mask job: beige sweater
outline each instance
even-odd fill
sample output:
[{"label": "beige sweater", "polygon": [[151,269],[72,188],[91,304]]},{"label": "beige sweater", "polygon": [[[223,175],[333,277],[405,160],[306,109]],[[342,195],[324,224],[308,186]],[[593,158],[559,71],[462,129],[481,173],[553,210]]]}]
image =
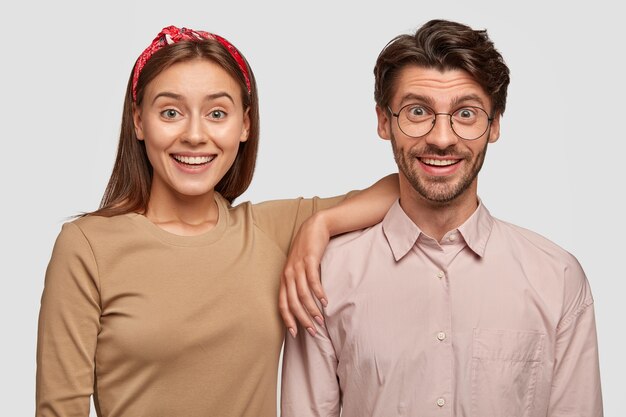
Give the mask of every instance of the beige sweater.
[{"label": "beige sweater", "polygon": [[218,194],[219,220],[212,230],[200,236],[177,236],[162,230],[141,215],[130,214],[113,217],[88,216],[64,225],[55,245],[47,271],[40,312],[37,360],[37,416],[88,417],[91,394],[100,417],[226,417],[231,416],[276,417],[277,366],[284,333],[277,307],[279,279],[291,240],[300,224],[315,211],[337,204],[342,198],[274,201],[255,205],[244,203],[233,208]]}]

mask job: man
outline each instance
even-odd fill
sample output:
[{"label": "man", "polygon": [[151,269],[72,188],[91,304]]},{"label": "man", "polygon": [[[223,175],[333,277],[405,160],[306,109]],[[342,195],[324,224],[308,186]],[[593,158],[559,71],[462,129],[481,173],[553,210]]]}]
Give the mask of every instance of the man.
[{"label": "man", "polygon": [[397,36],[380,54],[374,72],[379,135],[391,142],[400,175],[400,198],[381,223],[367,230],[343,235],[330,243],[322,263],[322,275],[329,304],[324,310],[325,324],[314,337],[286,338],[282,392],[282,417],[331,416],[358,417],[375,416],[445,416],[510,417],[602,416],[602,408],[593,299],[583,270],[572,255],[535,233],[493,218],[477,197],[477,180],[488,146],[500,137],[500,118],[505,109],[509,70],[485,32],[452,22],[439,20],[429,22],[412,35]]}]

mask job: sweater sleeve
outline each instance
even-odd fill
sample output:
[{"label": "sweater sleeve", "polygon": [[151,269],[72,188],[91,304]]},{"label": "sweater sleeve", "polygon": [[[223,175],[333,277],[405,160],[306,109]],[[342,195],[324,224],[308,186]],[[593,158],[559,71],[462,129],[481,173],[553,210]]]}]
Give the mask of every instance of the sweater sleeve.
[{"label": "sweater sleeve", "polygon": [[37,353],[36,399],[36,417],[89,417],[90,396],[94,393],[94,361],[97,337],[100,327],[100,315],[101,309],[97,265],[89,242],[79,227],[73,223],[66,223],[56,241],[50,262],[47,268],[39,318]]},{"label": "sweater sleeve", "polygon": [[272,238],[286,255],[293,239],[303,222],[317,212],[337,205],[347,198],[357,193],[359,191],[352,191],[345,195],[327,198],[314,197],[309,199],[300,198],[294,199],[269,201],[253,205],[253,212],[255,225]]}]

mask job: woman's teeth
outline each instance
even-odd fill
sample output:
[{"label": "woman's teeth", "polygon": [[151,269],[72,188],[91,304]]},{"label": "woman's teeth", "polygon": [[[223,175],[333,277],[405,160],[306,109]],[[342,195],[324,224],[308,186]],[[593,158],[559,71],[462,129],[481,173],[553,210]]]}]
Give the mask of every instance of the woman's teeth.
[{"label": "woman's teeth", "polygon": [[215,156],[186,156],[172,155],[173,158],[179,162],[184,163],[190,165],[199,165],[207,163],[213,160]]}]

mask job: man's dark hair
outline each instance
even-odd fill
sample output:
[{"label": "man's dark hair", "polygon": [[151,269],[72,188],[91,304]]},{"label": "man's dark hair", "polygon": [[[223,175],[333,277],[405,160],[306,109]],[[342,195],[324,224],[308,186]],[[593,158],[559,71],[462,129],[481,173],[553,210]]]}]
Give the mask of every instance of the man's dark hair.
[{"label": "man's dark hair", "polygon": [[375,100],[380,109],[387,109],[395,88],[395,82],[401,70],[408,65],[415,65],[426,68],[434,68],[442,71],[457,69],[463,70],[470,74],[492,100],[492,115],[503,114],[506,104],[507,88],[510,80],[509,71],[501,55],[495,48],[493,43],[489,38],[486,30],[475,30],[463,24],[445,20],[431,20],[418,29],[414,35],[400,35],[389,42],[379,55],[374,69],[375,81]]}]

